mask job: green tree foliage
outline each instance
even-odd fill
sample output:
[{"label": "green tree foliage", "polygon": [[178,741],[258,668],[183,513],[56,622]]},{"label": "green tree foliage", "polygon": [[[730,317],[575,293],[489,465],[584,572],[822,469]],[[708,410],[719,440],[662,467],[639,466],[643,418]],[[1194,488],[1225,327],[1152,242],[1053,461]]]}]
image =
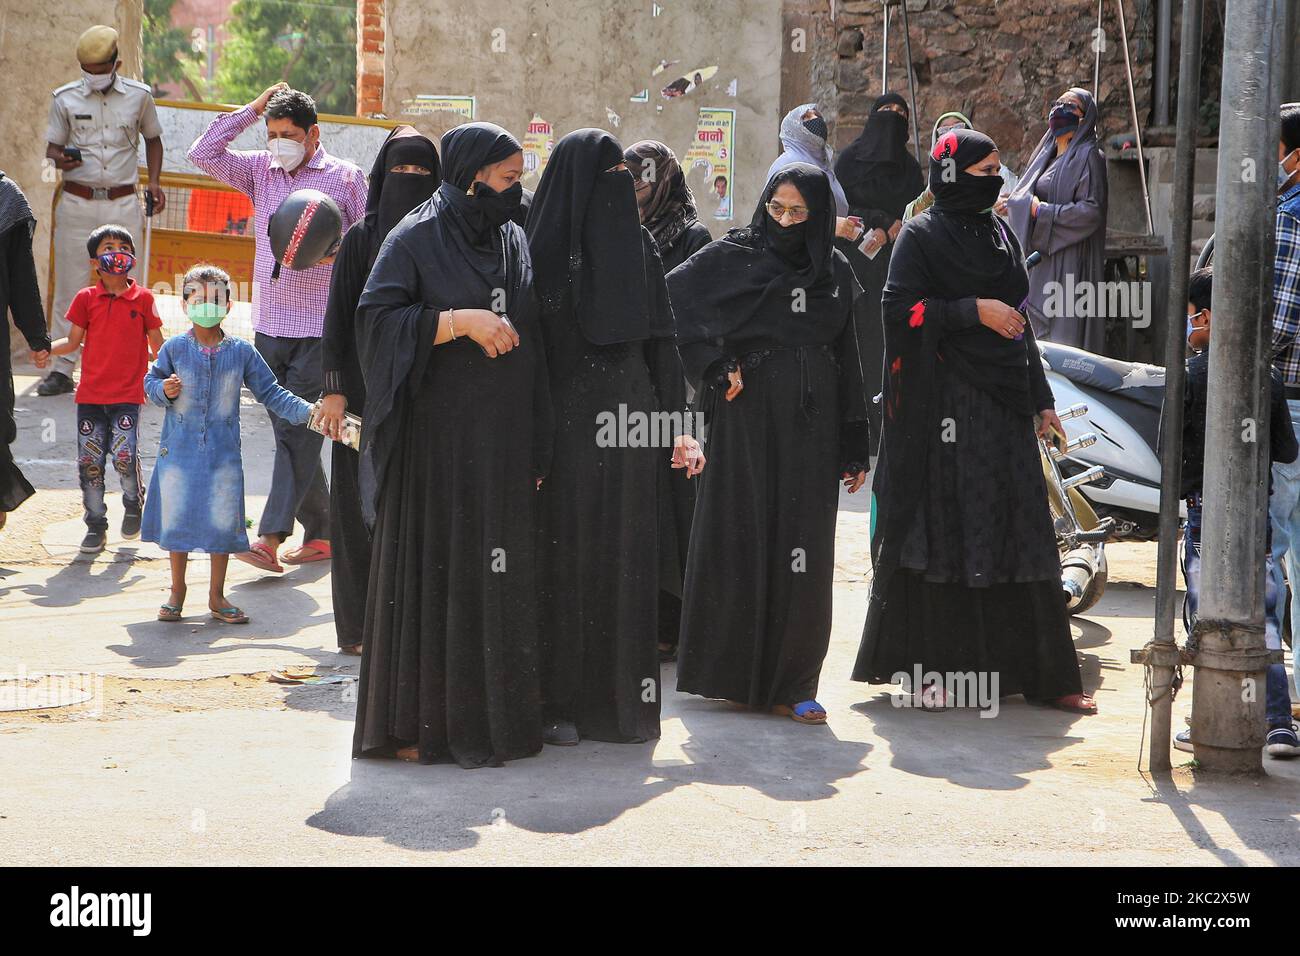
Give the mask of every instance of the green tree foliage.
[{"label": "green tree foliage", "polygon": [[172,25],[172,9],[177,0],[146,0],[144,11],[143,38],[144,42],[143,61],[145,80],[150,83],[156,96],[161,94],[163,84],[182,84],[194,99],[203,99],[200,89],[200,53],[194,50],[188,32]]},{"label": "green tree foliage", "polygon": [[235,104],[251,101],[276,82],[283,81],[314,96],[320,112],[354,115],[356,103],[356,4],[347,0],[237,0],[233,7],[217,70],[217,86],[222,99]]}]

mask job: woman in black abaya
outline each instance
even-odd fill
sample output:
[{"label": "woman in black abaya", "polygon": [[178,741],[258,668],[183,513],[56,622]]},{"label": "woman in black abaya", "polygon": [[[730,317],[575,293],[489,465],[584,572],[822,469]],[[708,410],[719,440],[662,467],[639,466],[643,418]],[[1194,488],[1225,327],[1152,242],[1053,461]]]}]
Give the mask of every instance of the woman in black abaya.
[{"label": "woman in black abaya", "polygon": [[[431,197],[440,183],[440,164],[433,142],[408,125],[395,128],[381,148],[370,173],[366,217],[346,232],[335,258],[323,329],[321,354],[323,374],[322,420],[331,438],[340,439],[345,410],[365,417],[365,388],[356,348],[355,317],[358,302],[383,240],[405,215]],[[337,639],[342,653],[360,654],[370,562],[370,538],[362,518],[358,480],[359,454],[347,445],[337,444],[331,449],[330,518],[332,547],[331,584]]]},{"label": "woman in black abaya", "polygon": [[786,714],[803,723],[824,723],[827,714],[814,698],[830,636],[838,478],[853,493],[865,482],[870,450],[865,393],[852,307],[858,288],[846,258],[832,247],[836,219],[829,179],[817,166],[795,162],[772,175],[748,229],[735,230],[695,255],[668,277],[681,355],[706,411],[708,469],[699,492],[688,557],[678,662],[678,690]]},{"label": "woman in black abaya", "polygon": [[[869,247],[879,249],[870,260],[854,245],[840,244],[865,291],[857,302],[857,321],[862,333],[863,364],[868,394],[873,397],[881,390],[883,335],[881,328],[881,302],[891,255],[905,209],[925,185],[919,165],[909,148],[908,107],[902,95],[890,91],[877,99],[860,136],[842,152],[836,164],[836,173],[848,201],[850,214],[862,218]],[[871,405],[872,428],[879,433],[880,406]]]},{"label": "woman in black abaya", "polygon": [[670,451],[628,441],[607,442],[598,438],[598,420],[611,415],[635,418],[659,409],[647,359],[647,342],[672,334],[660,259],[648,232],[640,226],[634,185],[619,142],[609,132],[582,128],[557,142],[533,199],[527,227],[540,298],[556,422],[554,468],[541,493],[539,558],[541,573],[539,604],[546,742],[572,746],[582,737],[624,743],[658,738],[661,689],[656,646],[658,577],[658,457]]},{"label": "woman in black abaya", "polygon": [[[930,185],[935,205],[903,226],[892,260],[884,298],[886,362],[884,433],[872,500],[872,591],[853,680],[914,685],[916,674],[986,674],[998,696],[1020,694],[1074,712],[1095,713],[1093,699],[1084,695],[1060,583],[1059,561],[1035,436],[1035,412],[1040,436],[1060,429],[1032,330],[1017,309],[1027,295],[1028,279],[1018,242],[991,212],[1000,192],[999,155],[991,138],[972,130],[943,133],[932,154]],[[946,686],[911,687],[925,707],[953,706]]]},{"label": "woman in black abaya", "polygon": [[367,399],[360,470],[363,513],[373,522],[373,546],[353,755],[390,752],[425,763],[450,759],[465,767],[493,765],[539,751],[541,724],[537,663],[533,525],[537,483],[547,468],[551,427],[544,352],[538,326],[530,258],[523,231],[509,219],[519,203],[522,147],[508,132],[490,123],[472,123],[450,130],[440,141],[445,178],[432,199],[392,230],[381,249],[357,308],[357,337]]},{"label": "woman in black abaya", "polygon": [[[653,236],[663,262],[663,272],[669,272],[713,240],[710,233],[698,219],[694,198],[674,152],[663,143],[647,140],[631,145],[624,154],[634,181],[641,223]],[[666,662],[675,659],[680,624],[682,587],[697,483],[691,472],[673,468],[668,458],[660,457],[659,533],[660,581],[658,608],[658,646],[660,659]],[[648,353],[650,368],[661,409],[689,414],[685,375],[673,339],[664,337],[651,339]]]}]

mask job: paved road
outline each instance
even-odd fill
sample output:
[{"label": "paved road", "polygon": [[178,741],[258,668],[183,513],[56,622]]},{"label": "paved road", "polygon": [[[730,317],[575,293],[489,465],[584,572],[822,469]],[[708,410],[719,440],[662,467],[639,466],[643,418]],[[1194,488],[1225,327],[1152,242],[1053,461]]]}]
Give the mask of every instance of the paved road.
[{"label": "paved road", "polygon": [[[151,620],[166,587],[167,566],[143,545],[119,546],[89,563],[64,550],[79,537],[71,444],[71,401],[24,396],[18,459],[49,462],[28,469],[41,491],[29,514],[48,514],[35,553],[19,514],[0,540],[0,672],[68,670],[93,673],[94,707],[0,716],[5,785],[0,790],[0,863],[181,864],[759,863],[1095,864],[1300,863],[1300,765],[1268,761],[1268,777],[1249,781],[1198,778],[1186,767],[1154,784],[1136,771],[1143,718],[1142,674],[1127,658],[1149,635],[1152,594],[1147,581],[1154,546],[1116,549],[1107,597],[1074,630],[1087,684],[1097,692],[1102,716],[1084,719],[1007,700],[993,720],[968,712],[933,715],[895,707],[885,690],[847,681],[865,611],[866,515],[861,500],[844,500],[839,530],[834,631],[819,698],[832,714],[827,727],[810,727],[668,692],[660,742],[635,746],[585,743],[491,770],[350,760],[351,684],[281,685],[266,681],[267,671],[300,668],[324,675],[355,674],[355,661],[335,655],[327,569],[318,566],[267,579],[241,565],[232,566],[232,596],[255,620],[247,629],[203,622],[166,627]],[[243,413],[250,516],[257,514],[269,467],[270,430],[260,409],[250,406]],[[159,415],[145,413],[145,446],[153,453]],[[56,420],[56,442],[41,443],[44,418]]]}]

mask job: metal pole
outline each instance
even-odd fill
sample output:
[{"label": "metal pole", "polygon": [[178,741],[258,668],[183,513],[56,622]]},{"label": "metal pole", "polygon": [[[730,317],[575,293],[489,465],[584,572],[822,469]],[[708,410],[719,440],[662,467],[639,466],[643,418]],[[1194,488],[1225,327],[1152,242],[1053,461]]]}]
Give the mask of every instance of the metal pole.
[{"label": "metal pole", "polygon": [[882,0],[883,14],[882,47],[881,82],[881,95],[888,92],[887,81],[889,26],[891,11],[889,0]]},{"label": "metal pole", "polygon": [[1124,7],[1123,0],[1117,0],[1120,28],[1124,54],[1131,118],[1134,126],[1139,170],[1148,234],[1153,235],[1154,231],[1142,143],[1141,132],[1136,106],[1133,78],[1127,38]]},{"label": "metal pole", "polygon": [[1157,11],[1157,30],[1154,97],[1153,108],[1155,126],[1162,127],[1169,125],[1170,60],[1172,41],[1172,0],[1159,0]]},{"label": "metal pole", "polygon": [[1171,768],[1170,754],[1173,674],[1178,661],[1174,634],[1176,611],[1183,410],[1185,338],[1183,334],[1190,267],[1191,217],[1194,195],[1203,0],[1183,0],[1174,184],[1171,200],[1171,250],[1165,352],[1165,402],[1160,424],[1161,489],[1159,519],[1159,541],[1154,634],[1146,661],[1150,670],[1151,746],[1149,767],[1152,772],[1167,771]]},{"label": "metal pole", "polygon": [[1277,33],[1284,24],[1283,0],[1228,0],[1225,22],[1218,167],[1212,345],[1210,350],[1202,547],[1202,591],[1198,619],[1190,643],[1195,653],[1192,737],[1196,759],[1208,771],[1260,773],[1264,731],[1265,669],[1276,656],[1265,648],[1263,611],[1268,482],[1268,329],[1271,325],[1276,193],[1274,173],[1280,123],[1280,86]]},{"label": "metal pole", "polygon": [[901,7],[905,40],[905,49],[910,100],[910,115],[914,146],[914,154],[918,161],[921,161],[917,115],[916,109],[915,78],[910,43],[910,32],[906,0],[904,0]]},{"label": "metal pole", "polygon": [[1094,73],[1093,96],[1100,109],[1099,84],[1099,73],[1101,53],[1104,45],[1104,35],[1102,29],[1102,17],[1104,0],[1098,0],[1097,26],[1093,41],[1094,55]]}]

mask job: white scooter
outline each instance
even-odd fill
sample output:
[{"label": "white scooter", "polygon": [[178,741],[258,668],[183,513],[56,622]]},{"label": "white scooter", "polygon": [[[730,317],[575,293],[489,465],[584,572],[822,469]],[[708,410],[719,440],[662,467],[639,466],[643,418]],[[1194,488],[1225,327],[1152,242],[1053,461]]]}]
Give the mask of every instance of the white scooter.
[{"label": "white scooter", "polygon": [[[1071,447],[1057,462],[1065,480],[1089,474],[1094,476],[1078,485],[1100,518],[1113,518],[1112,539],[1152,541],[1157,537],[1160,490],[1160,466],[1157,448],[1161,410],[1164,395],[1165,369],[1159,366],[1126,362],[1054,343],[1039,342],[1046,373],[1058,409],[1084,405],[1087,410],[1068,419],[1061,415],[1067,436],[1072,446],[1085,436],[1094,435],[1097,440]],[[1091,472],[1100,465],[1102,473]]]}]

